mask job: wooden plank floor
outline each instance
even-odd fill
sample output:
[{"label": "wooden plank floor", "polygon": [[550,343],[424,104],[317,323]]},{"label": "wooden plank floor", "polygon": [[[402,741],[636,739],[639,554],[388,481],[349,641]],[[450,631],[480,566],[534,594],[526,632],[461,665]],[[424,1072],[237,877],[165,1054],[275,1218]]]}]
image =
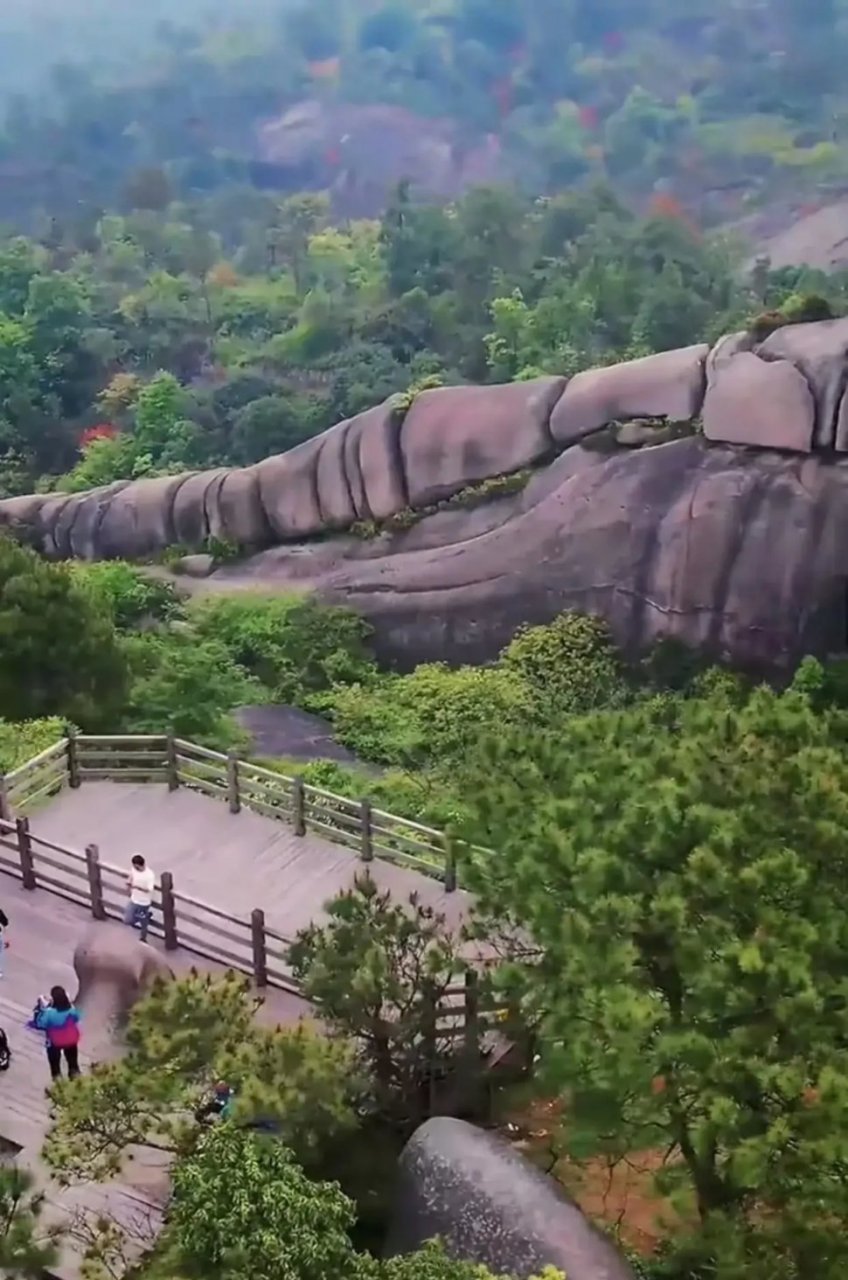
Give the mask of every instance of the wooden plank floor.
[{"label": "wooden plank floor", "polygon": [[[0,1137],[22,1149],[19,1162],[33,1169],[49,1200],[49,1216],[65,1218],[82,1210],[107,1215],[138,1231],[156,1232],[160,1217],[160,1207],[168,1186],[161,1161],[140,1159],[132,1163],[128,1176],[118,1185],[101,1186],[92,1184],[62,1190],[49,1183],[37,1157],[49,1125],[47,1089],[49,1076],[42,1036],[25,1028],[37,995],[59,982],[73,994],[77,986],[71,960],[75,946],[86,931],[94,926],[89,913],[43,890],[27,893],[18,880],[0,871],[0,904],[9,918],[8,948],[4,956],[4,973],[0,981],[0,1024],[8,1035],[12,1051],[11,1068],[0,1076]],[[311,1013],[305,1002],[282,991],[270,991],[259,1015],[263,1022],[290,1024]],[[179,974],[193,967],[207,971],[222,971],[220,967],[181,951],[168,954],[168,964]],[[55,1275],[73,1280],[79,1275],[79,1256],[72,1247],[67,1247]],[[82,1062],[85,1068],[85,1027],[83,1023]]]},{"label": "wooden plank floor", "polygon": [[[248,915],[253,908],[263,907],[268,925],[288,938],[323,915],[323,905],[351,883],[362,864],[355,853],[311,834],[298,838],[288,825],[245,810],[234,816],[223,802],[184,788],[170,794],[164,785],[88,781],[79,790],[66,790],[30,818],[34,833],[78,851],[90,843],[98,844],[102,860],[124,868],[134,853],[141,853],[157,873],[171,871],[176,889],[234,914]],[[470,907],[470,896],[462,892],[447,893],[439,880],[377,859],[368,865],[375,882],[402,900],[415,891],[422,902],[444,914],[452,927],[458,926]]]}]

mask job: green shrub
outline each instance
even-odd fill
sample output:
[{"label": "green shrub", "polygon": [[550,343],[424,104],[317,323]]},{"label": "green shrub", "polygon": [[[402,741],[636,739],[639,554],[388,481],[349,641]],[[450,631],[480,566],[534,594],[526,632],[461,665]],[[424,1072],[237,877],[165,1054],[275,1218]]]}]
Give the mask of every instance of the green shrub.
[{"label": "green shrub", "polygon": [[115,626],[120,630],[128,630],[149,619],[159,622],[167,622],[179,616],[182,606],[173,584],[149,577],[140,570],[124,561],[103,561],[94,563],[73,562],[70,567],[75,580],[105,609],[110,610]]},{"label": "green shrub", "polygon": [[496,730],[499,725],[519,722],[529,714],[532,706],[522,681],[498,667],[452,669],[442,663],[420,665],[411,675],[385,677],[367,686],[361,684],[335,689],[322,704],[331,712],[339,739],[360,757],[387,764],[418,765],[430,760],[444,762],[462,755],[484,732]]},{"label": "green shrub", "polygon": [[65,721],[57,717],[49,717],[44,719],[21,722],[0,721],[0,774],[9,773],[50,747],[66,735],[67,727]]},{"label": "green shrub", "polygon": [[307,706],[312,695],[329,689],[334,684],[368,680],[375,670],[366,646],[370,630],[365,620],[351,610],[321,605],[300,596],[274,596],[249,593],[198,600],[190,612],[198,635],[224,645],[234,661],[273,691],[275,701]]},{"label": "green shrub", "polygon": [[130,733],[159,734],[170,732],[213,748],[222,749],[245,745],[248,738],[227,714],[239,706],[260,703],[267,698],[267,690],[234,662],[226,646],[214,639],[200,638],[188,631],[130,634],[123,639],[123,648],[132,674],[128,703],[124,716],[124,730]]},{"label": "green shrub", "polygon": [[564,716],[620,704],[627,695],[623,668],[606,623],[597,618],[566,612],[547,625],[521,628],[502,654],[501,663],[505,670],[524,682],[531,698],[536,718],[545,722]]}]

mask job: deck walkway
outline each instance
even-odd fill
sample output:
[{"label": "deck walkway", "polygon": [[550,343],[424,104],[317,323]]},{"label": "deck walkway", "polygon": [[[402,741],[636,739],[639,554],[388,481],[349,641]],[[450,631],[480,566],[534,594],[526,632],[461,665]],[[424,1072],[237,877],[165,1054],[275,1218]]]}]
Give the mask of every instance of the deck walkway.
[{"label": "deck walkway", "polygon": [[[43,890],[28,894],[14,878],[0,872],[0,904],[10,918],[9,947],[4,956],[4,974],[0,982],[0,1023],[9,1037],[13,1057],[9,1071],[0,1076],[0,1162],[13,1157],[20,1149],[19,1162],[32,1168],[41,1182],[45,1177],[37,1156],[50,1124],[46,1089],[50,1081],[42,1037],[24,1027],[38,994],[58,982],[74,993],[76,981],[71,961],[75,945],[92,925],[90,913]],[[81,1211],[107,1214],[140,1234],[155,1233],[159,1222],[161,1201],[167,1185],[161,1167],[141,1159],[130,1164],[128,1176],[118,1184],[102,1185],[90,1184],[62,1190],[43,1181],[49,1202],[48,1217],[70,1218]],[[259,1017],[269,1023],[294,1023],[311,1012],[305,1002],[281,990],[268,990]],[[168,954],[168,963],[178,975],[193,967],[214,973],[223,969],[182,950]],[[74,1247],[67,1247],[55,1275],[72,1280],[79,1276],[79,1257]],[[82,1062],[87,1065],[83,1025]]]},{"label": "deck walkway", "polygon": [[[104,862],[127,868],[132,854],[142,853],[156,872],[171,871],[176,889],[229,912],[247,917],[255,907],[263,908],[269,926],[288,937],[322,916],[325,903],[350,884],[362,864],[355,853],[311,834],[298,838],[287,825],[246,810],[232,815],[224,803],[186,788],[171,792],[164,785],[89,781],[77,790],[66,790],[30,816],[32,833],[79,852],[94,842]],[[27,893],[18,880],[0,870],[0,903],[10,919],[4,977],[0,981],[0,1024],[8,1033],[14,1057],[9,1072],[0,1076],[0,1162],[20,1149],[19,1161],[31,1167],[46,1188],[51,1215],[72,1216],[80,1210],[105,1214],[153,1238],[168,1182],[160,1164],[133,1161],[121,1183],[59,1189],[48,1183],[37,1156],[49,1126],[47,1066],[41,1036],[24,1029],[37,995],[57,982],[73,993],[77,986],[71,962],[76,943],[92,923],[90,912],[54,896],[46,887]],[[375,882],[401,900],[416,892],[422,902],[444,914],[452,927],[458,926],[470,907],[470,896],[460,891],[448,893],[439,881],[377,859],[368,865]],[[306,1002],[282,990],[269,989],[259,1018],[275,1023],[295,1022],[311,1012]],[[177,974],[193,968],[217,972],[224,968],[183,949],[168,953],[168,962]],[[79,1254],[68,1247],[55,1274],[65,1280],[78,1280]],[[86,1066],[84,1038],[80,1057]]]},{"label": "deck walkway", "polygon": [[[234,914],[248,914],[256,907],[264,909],[269,926],[288,937],[322,916],[325,903],[352,884],[355,873],[364,867],[355,853],[311,833],[299,838],[288,825],[247,810],[231,815],[225,803],[183,787],[170,793],[164,785],[89,781],[77,790],[66,789],[30,817],[34,834],[82,851],[89,843],[97,843],[102,861],[128,868],[132,854],[141,853],[157,873],[171,871],[176,889]],[[460,890],[449,894],[442,883],[421,873],[376,859],[367,865],[374,882],[402,900],[415,891],[422,902],[445,915],[450,926],[457,926],[470,908],[470,896]]]}]

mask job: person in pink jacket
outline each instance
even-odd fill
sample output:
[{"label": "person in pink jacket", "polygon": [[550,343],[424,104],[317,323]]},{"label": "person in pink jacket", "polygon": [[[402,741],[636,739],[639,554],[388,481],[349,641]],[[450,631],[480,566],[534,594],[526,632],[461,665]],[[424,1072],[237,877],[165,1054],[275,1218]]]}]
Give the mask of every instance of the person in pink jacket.
[{"label": "person in pink jacket", "polygon": [[61,1078],[61,1062],[64,1055],[69,1079],[80,1075],[78,1048],[80,1040],[80,1014],[69,998],[64,988],[57,985],[50,990],[50,1002],[37,1010],[34,1021],[37,1028],[45,1032],[46,1050],[51,1076],[54,1081]]}]

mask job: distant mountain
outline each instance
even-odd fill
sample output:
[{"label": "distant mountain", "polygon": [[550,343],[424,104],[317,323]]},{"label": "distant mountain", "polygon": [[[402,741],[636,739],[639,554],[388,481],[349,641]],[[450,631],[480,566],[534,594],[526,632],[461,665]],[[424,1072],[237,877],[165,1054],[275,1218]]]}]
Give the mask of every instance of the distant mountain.
[{"label": "distant mountain", "polygon": [[636,206],[658,199],[676,201],[703,225],[717,225],[788,198],[820,204],[848,187],[848,7],[840,0],[688,0],[685,15],[675,0],[388,0],[183,0],[174,20],[170,0],[8,0],[0,16],[0,69],[7,87],[28,85],[30,93],[13,97],[0,147],[0,216],[19,224],[118,203],[137,172],[161,169],[175,194],[193,199],[236,183],[274,190],[331,189],[342,212],[373,212],[389,186],[405,176],[425,194],[447,198],[471,183],[501,178],[546,195],[603,178]]}]

